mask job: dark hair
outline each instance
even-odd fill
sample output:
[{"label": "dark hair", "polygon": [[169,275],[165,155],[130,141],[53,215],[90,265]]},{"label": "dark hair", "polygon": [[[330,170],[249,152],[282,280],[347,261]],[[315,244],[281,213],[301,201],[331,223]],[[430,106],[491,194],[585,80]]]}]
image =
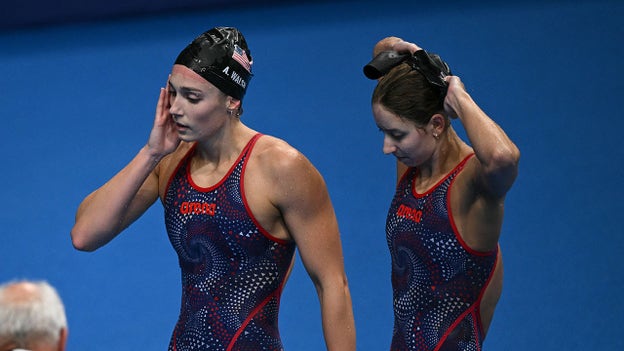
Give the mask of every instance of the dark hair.
[{"label": "dark hair", "polygon": [[443,113],[443,99],[441,99],[439,89],[432,86],[422,74],[415,70],[406,63],[402,63],[394,68],[382,78],[379,81],[372,95],[372,104],[379,103],[391,112],[404,119],[412,122],[419,126],[423,126],[427,124],[432,116],[436,113]]}]

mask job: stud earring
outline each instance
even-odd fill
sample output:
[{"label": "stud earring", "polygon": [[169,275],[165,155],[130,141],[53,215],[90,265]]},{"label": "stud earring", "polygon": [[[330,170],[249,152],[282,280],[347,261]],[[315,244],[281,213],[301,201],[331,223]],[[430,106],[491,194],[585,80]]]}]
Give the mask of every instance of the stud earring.
[{"label": "stud earring", "polygon": [[227,110],[228,115],[235,117],[237,117],[238,118],[241,114],[240,110],[228,109]]}]

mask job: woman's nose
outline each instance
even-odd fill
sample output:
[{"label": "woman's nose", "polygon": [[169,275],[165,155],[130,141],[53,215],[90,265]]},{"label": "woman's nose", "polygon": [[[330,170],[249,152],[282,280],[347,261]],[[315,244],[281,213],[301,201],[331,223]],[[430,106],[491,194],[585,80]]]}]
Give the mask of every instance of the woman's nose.
[{"label": "woman's nose", "polygon": [[178,99],[176,99],[176,97],[172,95],[171,97],[170,95],[170,101],[169,113],[172,115],[181,115],[181,110],[179,102],[178,104]]},{"label": "woman's nose", "polygon": [[392,154],[396,149],[396,147],[390,137],[386,135],[384,135],[383,142],[382,150],[384,154]]}]

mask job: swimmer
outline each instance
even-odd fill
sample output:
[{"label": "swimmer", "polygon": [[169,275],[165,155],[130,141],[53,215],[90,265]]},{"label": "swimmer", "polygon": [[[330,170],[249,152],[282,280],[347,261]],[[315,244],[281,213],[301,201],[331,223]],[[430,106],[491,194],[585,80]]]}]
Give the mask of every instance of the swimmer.
[{"label": "swimmer", "polygon": [[[386,236],[391,256],[394,315],[394,329],[390,349],[394,351],[480,350],[493,316],[502,288],[503,271],[501,251],[498,243],[501,232],[505,197],[518,174],[519,150],[502,129],[483,111],[466,91],[462,82],[437,55],[428,53],[418,46],[395,37],[389,37],[378,42],[373,51],[374,60],[363,70],[370,79],[379,79],[372,96],[372,111],[375,122],[383,135],[383,152],[397,158],[397,187],[387,215]],[[450,120],[458,120],[466,131],[469,143],[462,140],[453,129]]]},{"label": "swimmer", "polygon": [[71,232],[73,244],[78,250],[93,251],[105,245],[137,219],[159,198],[164,208],[166,229],[172,245],[178,255],[182,279],[182,300],[179,318],[171,336],[169,350],[283,350],[278,328],[280,297],[292,268],[296,249],[318,293],[325,341],[328,350],[343,351],[355,350],[355,331],[351,299],[343,264],[341,242],[335,214],[323,177],[304,155],[281,139],[252,130],[241,121],[243,99],[252,77],[253,58],[242,32],[230,27],[217,27],[203,33],[184,48],[175,61],[166,86],[160,91],[153,128],[147,142],[130,163],[105,184],[85,198],[78,208],[75,224]]}]

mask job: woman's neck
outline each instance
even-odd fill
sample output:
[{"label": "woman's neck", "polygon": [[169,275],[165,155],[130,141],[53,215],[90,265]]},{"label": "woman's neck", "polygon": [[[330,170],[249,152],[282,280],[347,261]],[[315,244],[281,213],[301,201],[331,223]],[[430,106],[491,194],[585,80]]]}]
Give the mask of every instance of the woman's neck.
[{"label": "woman's neck", "polygon": [[231,160],[237,158],[249,140],[255,133],[252,129],[239,122],[229,128],[225,128],[218,134],[213,136],[208,140],[197,141],[197,145],[195,153],[195,162],[213,164],[217,166],[223,162],[231,162]]},{"label": "woman's neck", "polygon": [[429,162],[418,167],[419,169],[419,182],[425,187],[434,184],[456,167],[459,162],[473,150],[456,134],[453,128],[449,126],[447,130],[441,135],[438,141],[438,145]]}]

